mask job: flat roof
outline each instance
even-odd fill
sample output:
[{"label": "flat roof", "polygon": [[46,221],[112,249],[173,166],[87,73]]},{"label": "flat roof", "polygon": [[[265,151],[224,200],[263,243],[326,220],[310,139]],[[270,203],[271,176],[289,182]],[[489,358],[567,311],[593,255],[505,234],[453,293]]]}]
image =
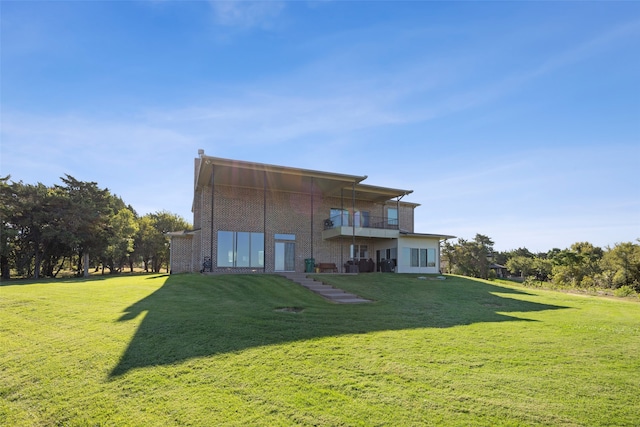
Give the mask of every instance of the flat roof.
[{"label": "flat roof", "polygon": [[439,234],[419,233],[413,233],[400,231],[400,236],[402,237],[417,238],[423,237],[427,237],[443,239],[451,239],[456,238],[456,236],[450,235]]}]

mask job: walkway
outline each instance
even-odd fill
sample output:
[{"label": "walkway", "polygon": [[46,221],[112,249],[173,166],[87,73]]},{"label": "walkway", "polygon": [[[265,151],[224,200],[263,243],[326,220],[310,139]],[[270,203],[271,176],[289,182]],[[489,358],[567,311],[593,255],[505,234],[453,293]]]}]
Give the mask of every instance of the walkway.
[{"label": "walkway", "polygon": [[371,301],[349,293],[331,286],[307,277],[307,273],[281,273],[281,275],[295,282],[332,302],[343,304],[350,304],[367,303]]}]

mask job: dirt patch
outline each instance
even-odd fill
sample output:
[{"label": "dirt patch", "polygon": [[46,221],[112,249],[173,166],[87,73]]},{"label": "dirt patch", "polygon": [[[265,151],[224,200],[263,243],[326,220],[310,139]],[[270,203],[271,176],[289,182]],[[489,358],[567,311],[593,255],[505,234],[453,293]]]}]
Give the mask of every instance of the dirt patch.
[{"label": "dirt patch", "polygon": [[274,311],[278,312],[291,313],[301,313],[305,309],[301,307],[281,307],[274,310]]}]

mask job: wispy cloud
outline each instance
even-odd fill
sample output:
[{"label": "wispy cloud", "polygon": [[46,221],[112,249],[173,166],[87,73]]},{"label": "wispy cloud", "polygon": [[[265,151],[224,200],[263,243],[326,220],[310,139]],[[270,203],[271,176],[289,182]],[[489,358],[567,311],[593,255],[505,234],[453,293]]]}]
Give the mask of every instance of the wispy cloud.
[{"label": "wispy cloud", "polygon": [[285,7],[284,1],[241,1],[237,0],[227,1],[214,1],[210,2],[214,11],[216,22],[221,25],[231,27],[235,27],[243,29],[249,29],[254,28],[267,29],[273,26],[275,19],[281,14]]}]

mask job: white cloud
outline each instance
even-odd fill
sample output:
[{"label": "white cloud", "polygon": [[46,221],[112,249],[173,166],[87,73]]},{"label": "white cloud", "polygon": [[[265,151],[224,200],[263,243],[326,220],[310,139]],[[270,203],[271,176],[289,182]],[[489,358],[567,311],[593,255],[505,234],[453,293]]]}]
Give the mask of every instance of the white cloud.
[{"label": "white cloud", "polygon": [[28,183],[42,182],[47,185],[60,184],[59,177],[68,174],[84,181],[93,181],[117,194],[141,213],[166,209],[179,214],[190,220],[191,195],[189,191],[193,181],[192,163],[187,160],[196,156],[198,143],[187,134],[152,123],[142,123],[138,121],[118,122],[73,116],[41,116],[11,113],[3,110],[1,158],[0,168],[2,175],[11,174],[13,180],[22,180]]},{"label": "white cloud", "polygon": [[231,27],[237,27],[243,29],[258,28],[263,29],[267,29],[273,26],[275,20],[281,13],[285,7],[285,3],[281,1],[235,1],[212,1],[210,2],[214,11],[216,22],[221,25]]}]

